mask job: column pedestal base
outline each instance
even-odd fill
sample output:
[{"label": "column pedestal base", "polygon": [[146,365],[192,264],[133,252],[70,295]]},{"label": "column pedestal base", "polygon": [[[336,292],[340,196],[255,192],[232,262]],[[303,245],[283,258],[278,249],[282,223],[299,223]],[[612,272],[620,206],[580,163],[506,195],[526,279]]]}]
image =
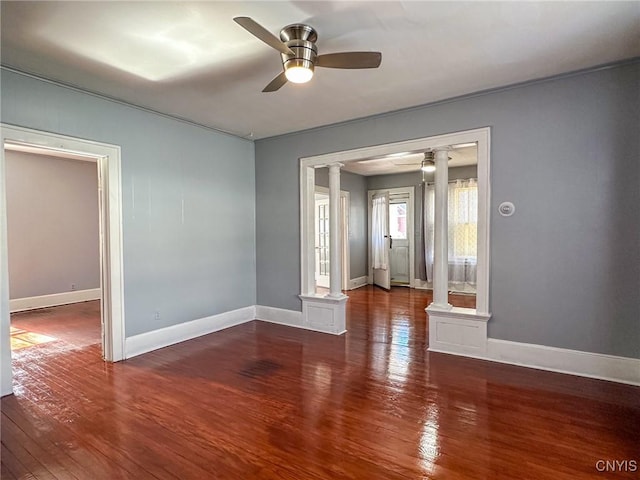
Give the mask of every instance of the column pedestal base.
[{"label": "column pedestal base", "polygon": [[429,351],[467,355],[485,356],[487,346],[487,322],[491,316],[490,314],[480,314],[474,309],[454,307],[449,310],[445,310],[432,306],[425,308],[429,318]]},{"label": "column pedestal base", "polygon": [[343,295],[334,297],[317,295],[300,295],[303,304],[302,311],[302,317],[303,327],[311,330],[338,335],[340,335],[346,332],[346,302],[349,296]]}]

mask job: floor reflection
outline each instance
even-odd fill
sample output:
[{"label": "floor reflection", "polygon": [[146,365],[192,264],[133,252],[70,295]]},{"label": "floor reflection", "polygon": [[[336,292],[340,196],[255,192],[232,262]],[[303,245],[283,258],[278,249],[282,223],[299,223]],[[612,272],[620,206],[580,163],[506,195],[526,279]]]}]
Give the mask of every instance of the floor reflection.
[{"label": "floor reflection", "polygon": [[[337,478],[400,480],[424,478],[549,478],[565,480],[592,476],[595,459],[635,454],[640,440],[640,389],[598,381],[428,352],[428,324],[425,308],[432,301],[430,292],[396,287],[390,293],[369,286],[349,292],[346,335],[336,336],[262,322],[250,322],[114,364],[99,361],[99,309],[88,306],[75,317],[65,308],[29,319],[34,324],[46,324],[52,330],[37,332],[60,340],[32,348],[42,356],[14,354],[16,395],[2,400],[2,447],[19,453],[25,432],[30,432],[35,452],[49,449],[55,454],[36,459],[46,468],[79,468],[78,478],[241,478],[315,480]],[[94,338],[92,345],[69,352],[52,345],[79,345]],[[32,478],[23,471],[16,478]]]},{"label": "floor reflection", "polygon": [[11,325],[10,330],[11,350],[14,351],[54,341],[57,340],[53,337],[28,331],[23,329],[12,326]]}]

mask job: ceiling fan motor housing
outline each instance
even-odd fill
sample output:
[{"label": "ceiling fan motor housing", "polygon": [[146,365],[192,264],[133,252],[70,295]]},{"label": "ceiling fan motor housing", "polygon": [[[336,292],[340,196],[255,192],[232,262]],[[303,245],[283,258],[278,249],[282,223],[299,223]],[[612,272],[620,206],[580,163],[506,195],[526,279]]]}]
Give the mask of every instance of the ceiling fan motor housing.
[{"label": "ceiling fan motor housing", "polygon": [[293,24],[283,28],[280,33],[280,38],[294,54],[280,53],[285,70],[295,67],[302,67],[313,71],[317,54],[317,49],[315,42],[317,39],[317,33],[312,27],[302,24]]}]

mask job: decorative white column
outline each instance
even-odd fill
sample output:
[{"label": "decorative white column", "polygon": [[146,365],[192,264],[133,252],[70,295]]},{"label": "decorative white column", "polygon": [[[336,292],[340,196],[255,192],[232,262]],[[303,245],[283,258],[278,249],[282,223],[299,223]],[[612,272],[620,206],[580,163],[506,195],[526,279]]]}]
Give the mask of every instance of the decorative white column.
[{"label": "decorative white column", "polygon": [[448,154],[450,147],[443,147],[435,150],[435,200],[434,205],[435,209],[434,226],[434,267],[433,302],[431,305],[435,308],[443,310],[449,310],[453,307],[448,303]]},{"label": "decorative white column", "polygon": [[[346,303],[349,297],[342,293],[341,288],[342,275],[340,221],[340,169],[343,165],[339,163],[328,164],[329,172],[329,202],[330,224],[329,228],[330,264],[330,293],[326,295],[311,292],[301,294],[302,310],[301,327],[316,331],[339,335],[346,333]],[[307,189],[313,196],[313,185],[308,185]],[[307,200],[311,201],[312,196]],[[313,211],[310,217],[313,218]]]},{"label": "decorative white column", "polygon": [[342,264],[341,259],[342,251],[340,243],[340,169],[343,165],[339,163],[333,163],[328,166],[329,170],[329,200],[330,222],[329,228],[330,246],[330,291],[329,296],[335,298],[343,298],[341,286],[342,280]]},{"label": "decorative white column", "polygon": [[448,303],[448,155],[450,147],[435,148],[435,171],[434,266],[434,300],[426,309],[429,322],[429,351],[465,355],[481,358],[485,357],[487,352],[487,325],[490,315],[485,313],[478,313],[475,309],[454,307]]}]

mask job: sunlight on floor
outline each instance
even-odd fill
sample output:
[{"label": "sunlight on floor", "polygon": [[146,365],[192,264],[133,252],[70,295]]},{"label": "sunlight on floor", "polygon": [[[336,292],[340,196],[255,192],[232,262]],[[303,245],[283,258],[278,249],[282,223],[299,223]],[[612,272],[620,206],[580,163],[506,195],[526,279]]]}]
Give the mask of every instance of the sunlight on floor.
[{"label": "sunlight on floor", "polygon": [[56,338],[28,331],[14,327],[11,327],[11,350],[13,351],[57,340]]}]

